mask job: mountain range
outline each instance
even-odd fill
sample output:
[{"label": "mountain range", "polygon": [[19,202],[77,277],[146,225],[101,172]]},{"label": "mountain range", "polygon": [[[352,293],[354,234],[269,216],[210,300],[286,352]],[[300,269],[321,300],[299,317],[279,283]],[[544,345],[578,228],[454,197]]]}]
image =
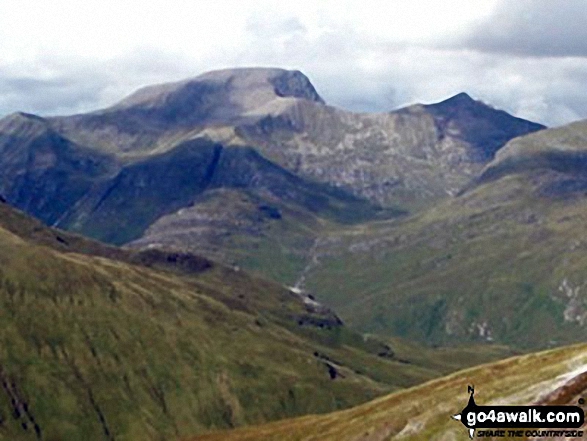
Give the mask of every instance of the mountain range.
[{"label": "mountain range", "polygon": [[465,406],[467,384],[477,383],[482,400],[515,403],[573,402],[584,391],[585,346],[564,346],[584,340],[587,321],[586,277],[587,215],[587,121],[550,129],[505,113],[462,93],[435,104],[418,104],[383,113],[354,113],[328,105],[303,73],[278,69],[254,68],[214,71],[183,81],[143,88],[113,106],[86,114],[52,117],[16,113],[0,119],[0,439],[95,440],[175,439],[300,440],[466,439],[465,429],[447,417]]},{"label": "mountain range", "polygon": [[0,120],[0,192],[9,203],[51,225],[129,249],[168,249],[200,255],[308,292],[338,313],[343,321],[359,331],[415,339],[425,343],[499,342],[518,347],[546,347],[582,339],[587,308],[583,303],[581,270],[582,192],[587,186],[584,174],[583,123],[552,129],[510,115],[461,93],[438,104],[415,105],[385,113],[359,114],[328,106],[302,72],[252,67],[210,72],[189,80],[144,88],[111,107],[86,114],[49,118],[17,113]]}]

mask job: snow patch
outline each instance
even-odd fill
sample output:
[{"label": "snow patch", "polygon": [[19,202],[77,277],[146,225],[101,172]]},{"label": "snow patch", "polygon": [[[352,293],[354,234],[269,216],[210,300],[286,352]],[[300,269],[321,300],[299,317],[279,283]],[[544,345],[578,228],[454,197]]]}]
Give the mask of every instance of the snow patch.
[{"label": "snow patch", "polygon": [[577,322],[580,326],[584,326],[587,322],[587,311],[580,293],[582,287],[578,285],[573,287],[566,277],[564,278],[557,290],[564,295],[568,300],[567,304],[563,313],[565,322]]}]

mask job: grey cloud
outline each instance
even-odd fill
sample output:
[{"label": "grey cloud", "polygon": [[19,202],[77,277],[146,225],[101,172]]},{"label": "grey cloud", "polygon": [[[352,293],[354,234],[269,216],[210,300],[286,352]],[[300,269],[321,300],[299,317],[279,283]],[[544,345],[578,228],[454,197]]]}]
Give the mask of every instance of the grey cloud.
[{"label": "grey cloud", "polygon": [[0,114],[4,114],[19,110],[34,113],[48,114],[73,113],[81,109],[91,108],[99,102],[98,98],[101,90],[106,86],[103,80],[87,81],[86,77],[68,74],[49,79],[33,78],[12,73],[0,72]]},{"label": "grey cloud", "polygon": [[585,23],[586,5],[584,0],[520,0],[514,1],[502,0],[495,9],[494,13],[448,44],[481,51],[522,56],[551,57],[582,57],[587,56],[587,27]]},{"label": "grey cloud", "polygon": [[178,80],[199,74],[204,70],[203,66],[195,66],[180,56],[159,52],[144,48],[122,57],[105,62],[51,58],[43,58],[24,66],[0,67],[0,117],[16,111],[23,111],[47,116],[85,112],[109,106],[143,86],[163,82]]},{"label": "grey cloud", "polygon": [[[192,77],[209,70],[226,67],[253,66],[274,66],[301,70],[308,75],[321,95],[331,104],[356,111],[385,111],[416,102],[436,102],[462,91],[509,112],[550,125],[557,125],[587,117],[587,58],[550,56],[528,56],[539,52],[522,45],[509,47],[505,42],[523,17],[532,17],[532,23],[546,20],[547,3],[537,0],[536,9],[526,2],[526,14],[517,6],[504,5],[492,16],[493,34],[482,29],[491,23],[480,24],[473,33],[444,47],[419,45],[370,39],[348,26],[329,26],[319,34],[306,32],[304,23],[294,17],[278,21],[256,19],[249,22],[249,39],[241,45],[225,51],[213,51],[205,57],[200,58],[143,48],[106,62],[79,59],[75,60],[50,57],[25,66],[0,69],[0,115],[19,110],[43,114],[63,114],[93,110],[110,105],[142,86]],[[500,23],[500,14],[508,16],[509,23]],[[532,41],[526,36],[511,41]],[[499,50],[496,41],[502,41],[503,48]],[[521,24],[520,30],[529,33]]]}]

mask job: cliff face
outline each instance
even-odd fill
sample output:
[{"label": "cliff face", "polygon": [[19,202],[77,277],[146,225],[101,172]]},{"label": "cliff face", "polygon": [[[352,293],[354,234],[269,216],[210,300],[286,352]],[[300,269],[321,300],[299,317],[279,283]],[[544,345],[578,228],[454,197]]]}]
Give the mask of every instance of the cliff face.
[{"label": "cliff face", "polygon": [[455,194],[477,175],[503,145],[512,138],[542,129],[541,125],[519,119],[474,100],[464,93],[438,104],[425,106],[417,105],[386,114],[356,114],[306,101],[302,102],[293,101],[276,108],[269,108],[266,116],[257,121],[240,125],[236,128],[237,134],[262,150],[265,155],[292,171],[317,180],[327,181],[384,205],[403,204],[408,207],[417,206],[423,202]]}]

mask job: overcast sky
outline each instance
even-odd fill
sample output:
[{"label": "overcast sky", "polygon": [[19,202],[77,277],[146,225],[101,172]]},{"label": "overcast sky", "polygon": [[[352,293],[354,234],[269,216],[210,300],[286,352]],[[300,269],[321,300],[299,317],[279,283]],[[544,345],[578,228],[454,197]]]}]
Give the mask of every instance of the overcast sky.
[{"label": "overcast sky", "polygon": [[587,3],[582,0],[344,0],[283,1],[263,0],[84,0],[54,0],[50,1],[0,0],[0,116],[19,110],[43,115],[76,113],[110,105],[141,86],[191,77],[212,69],[245,66],[272,66],[298,69],[307,74],[327,103],[358,111],[385,111],[416,102],[432,103],[463,91],[494,106],[526,118],[554,126],[587,117]]}]

